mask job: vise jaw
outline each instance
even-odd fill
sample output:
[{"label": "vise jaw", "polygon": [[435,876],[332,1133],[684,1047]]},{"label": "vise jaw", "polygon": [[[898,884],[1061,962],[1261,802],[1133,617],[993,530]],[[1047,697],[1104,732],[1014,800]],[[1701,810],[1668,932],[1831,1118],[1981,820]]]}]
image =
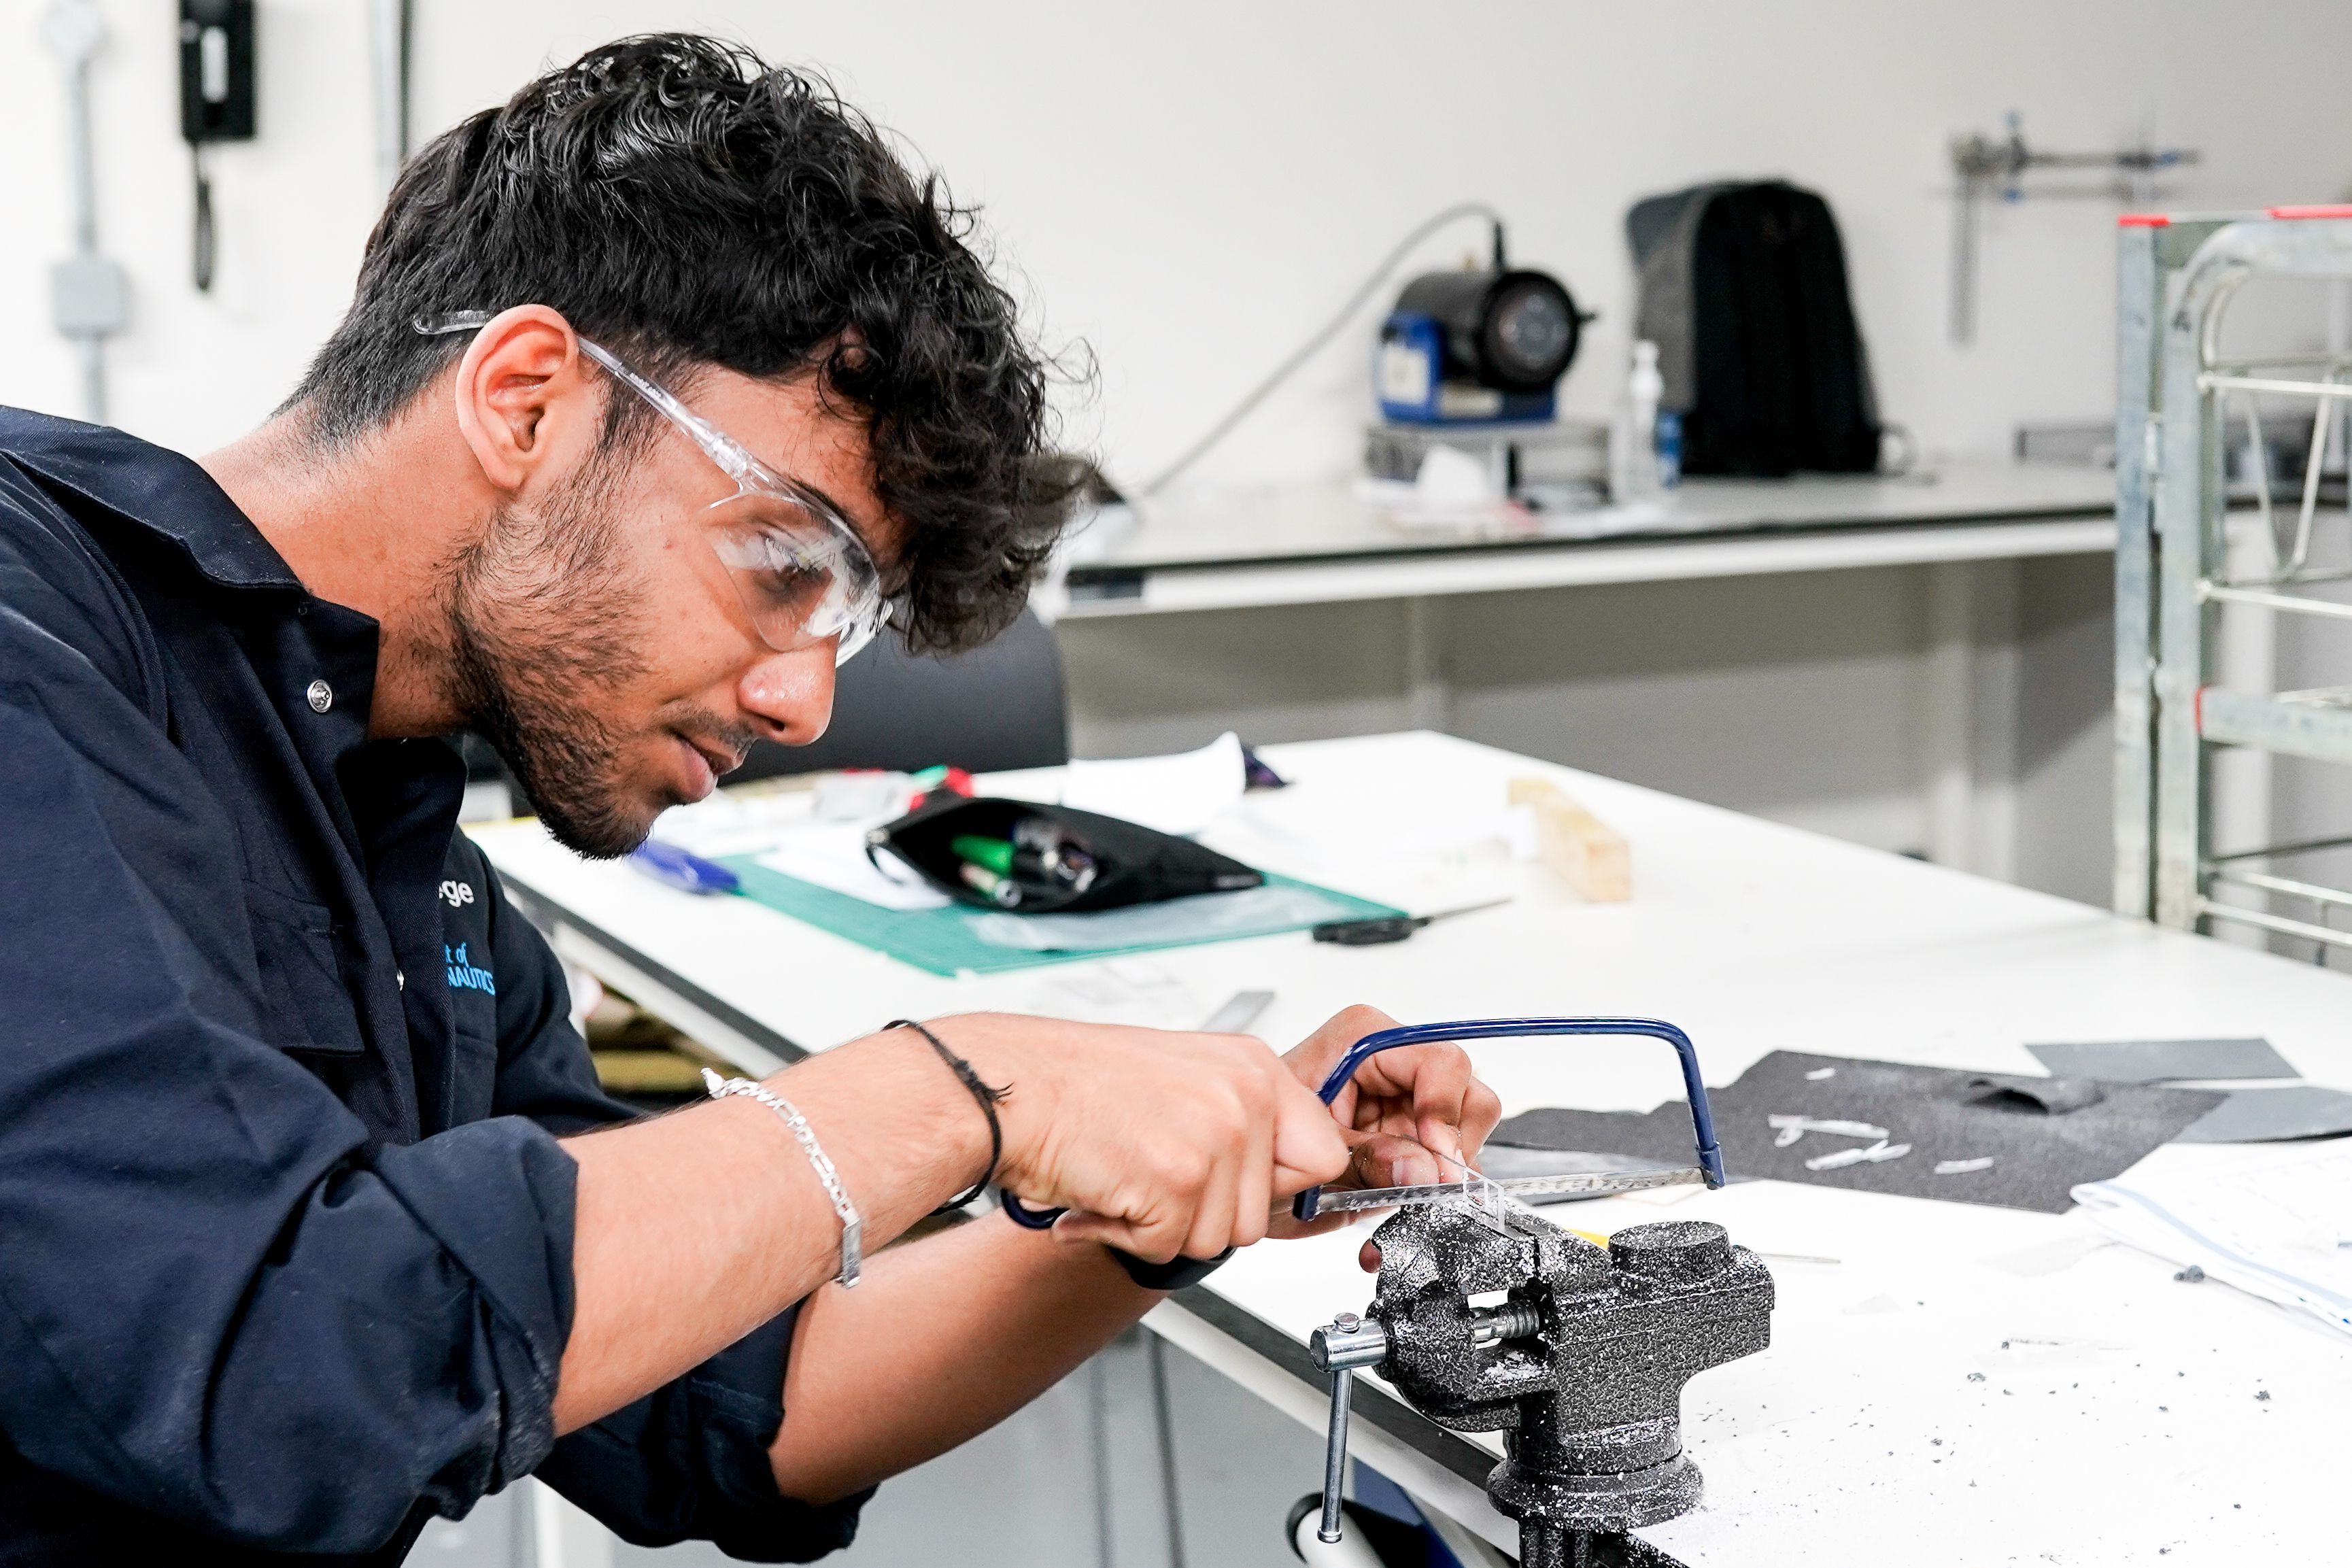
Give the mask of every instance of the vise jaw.
[{"label": "vise jaw", "polygon": [[1349,1315],[1311,1337],[1310,1352],[1333,1379],[1333,1450],[1327,1464],[1326,1540],[1337,1540],[1337,1479],[1343,1465],[1348,1383],[1353,1368],[1375,1369],[1418,1411],[1453,1430],[1505,1432],[1507,1455],[1486,1482],[1495,1507],[1521,1524],[1523,1564],[1566,1562],[1574,1535],[1654,1525],[1686,1511],[1699,1501],[1703,1481],[1679,1438],[1679,1402],[1684,1384],[1697,1372],[1767,1348],[1775,1287],[1768,1268],[1711,1222],[1678,1221],[1633,1226],[1599,1247],[1514,1204],[1498,1213],[1455,1202],[1402,1209],[1374,1233],[1381,1258],[1376,1298],[1362,1319]]}]

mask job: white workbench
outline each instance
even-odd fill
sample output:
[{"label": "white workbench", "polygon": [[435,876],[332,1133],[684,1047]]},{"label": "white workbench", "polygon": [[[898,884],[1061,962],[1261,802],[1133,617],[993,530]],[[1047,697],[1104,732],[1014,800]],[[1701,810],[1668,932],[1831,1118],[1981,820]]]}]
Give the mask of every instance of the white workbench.
[{"label": "white workbench", "polygon": [[1237,496],[1171,500],[1110,514],[1074,544],[1060,616],[1071,618],[1387,598],[1409,598],[1555,587],[2097,552],[2113,550],[2113,477],[2108,471],[2084,467],[1962,459],[1905,478],[1801,476],[1782,480],[1693,479],[1658,500],[1633,506],[1540,514],[1525,528],[1477,534],[1402,527],[1348,486],[1274,489]]},{"label": "white workbench", "polygon": [[[1707,1479],[1702,1509],[1643,1537],[1688,1564],[2105,1563],[2342,1560],[2335,1496],[2344,1412],[2352,1409],[2352,1341],[2222,1286],[2175,1284],[2169,1264],[2099,1240],[2076,1219],[1759,1181],[1661,1206],[1630,1196],[1548,1212],[1591,1231],[1668,1216],[1716,1218],[1758,1251],[1837,1261],[1772,1261],[1780,1290],[1769,1352],[1697,1376],[1684,1399],[1685,1441]],[[1245,986],[1278,993],[1256,1032],[1284,1044],[1345,1003],[1367,1001],[1407,1020],[1570,1012],[1654,1015],[1685,1026],[1717,1084],[1779,1047],[2032,1073],[2025,1041],[2263,1034],[2312,1080],[2352,1089],[2352,985],[2335,974],[1452,740],[1419,733],[1267,748],[1276,766],[1338,808],[1388,802],[1401,824],[1496,795],[1510,775],[1549,773],[1631,839],[1637,898],[1626,906],[1580,906],[1528,867],[1516,902],[1437,922],[1402,946],[1355,950],[1313,945],[1303,934],[1171,952],[1152,963],[1208,1005]],[[676,894],[619,866],[580,863],[524,824],[476,831],[493,860],[572,956],[757,1069],[786,1041],[823,1048],[899,1015],[1032,1005],[1064,970],[951,981],[916,972],[745,901]],[[1323,1394],[1303,1372],[1307,1332],[1370,1298],[1352,1235],[1255,1248],[1149,1320],[1153,1328],[1303,1421],[1320,1426]],[[1472,1047],[1510,1113],[1542,1105],[1648,1106],[1672,1085],[1663,1053],[1517,1041]],[[1490,1462],[1466,1440],[1377,1397],[1360,1400],[1355,1451],[1417,1495],[1499,1543],[1516,1539],[1471,1479]],[[2252,1151],[2172,1146],[2151,1160],[2225,1169]]]}]

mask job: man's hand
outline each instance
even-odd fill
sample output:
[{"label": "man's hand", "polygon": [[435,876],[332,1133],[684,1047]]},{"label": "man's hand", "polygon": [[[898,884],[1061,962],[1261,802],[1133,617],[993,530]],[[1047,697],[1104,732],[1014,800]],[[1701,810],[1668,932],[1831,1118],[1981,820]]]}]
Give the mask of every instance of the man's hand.
[{"label": "man's hand", "polygon": [[1330,1183],[1376,1186],[1441,1181],[1459,1173],[1500,1118],[1499,1100],[1475,1078],[1466,1053],[1451,1044],[1385,1051],[1363,1066],[1327,1112],[1315,1091],[1350,1046],[1395,1021],[1368,1006],[1339,1013],[1284,1058],[1253,1037],[1171,1033],[983,1014],[937,1021],[931,1026],[990,1082],[1012,1086],[1000,1109],[1005,1141],[999,1182],[1026,1205],[1071,1210],[1055,1227],[1060,1240],[1109,1244],[1143,1258],[1205,1258],[1267,1237],[1315,1234],[1340,1221],[1301,1226],[1286,1215],[1287,1201],[1307,1186]]},{"label": "man's hand", "polygon": [[[1363,1187],[1413,1185],[1458,1178],[1500,1119],[1500,1100],[1475,1077],[1468,1056],[1457,1044],[1436,1044],[1398,1047],[1374,1056],[1360,1067],[1329,1109],[1349,1147],[1350,1160],[1344,1184]],[[1352,1046],[1368,1035],[1396,1026],[1395,1020],[1373,1008],[1358,1005],[1337,1015],[1283,1059],[1300,1082],[1314,1092]],[[1347,1224],[1344,1215],[1303,1224],[1286,1215],[1277,1219],[1270,1234],[1287,1237],[1316,1234]]]},{"label": "man's hand", "polygon": [[999,1183],[1028,1205],[1070,1209],[1055,1228],[1059,1240],[1106,1244],[1156,1262],[1184,1255],[1202,1258],[1264,1238],[1277,1206],[1306,1187],[1337,1179],[1349,1168],[1349,1151],[1339,1125],[1294,1072],[1261,1041],[1246,1036],[1174,1033],[990,1015],[935,1020],[931,1027],[992,1084],[1011,1086],[999,1110],[1005,1138]]}]

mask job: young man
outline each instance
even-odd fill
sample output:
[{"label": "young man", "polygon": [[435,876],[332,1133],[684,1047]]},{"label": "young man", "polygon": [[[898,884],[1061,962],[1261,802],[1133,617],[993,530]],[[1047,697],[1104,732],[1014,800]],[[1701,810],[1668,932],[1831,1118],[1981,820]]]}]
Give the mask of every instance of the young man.
[{"label": "young man", "polygon": [[[462,772],[437,735],[467,726],[492,739],[556,836],[592,856],[625,852],[665,805],[705,795],[754,737],[805,742],[826,725],[835,661],[882,627],[935,648],[972,644],[1008,621],[1056,532],[1071,476],[1045,449],[1044,376],[947,203],[899,166],[867,124],[798,77],[703,39],[663,36],[603,47],[441,137],[406,169],[366,253],[352,311],[277,417],[201,466],[110,430],[0,415],[0,1562],[397,1562],[425,1521],[535,1471],[636,1542],[709,1537],[743,1557],[804,1560],[845,1542],[873,1482],[979,1432],[1069,1370],[1200,1260],[1276,1231],[1282,1199],[1318,1180],[1423,1180],[1494,1125],[1496,1104],[1452,1048],[1382,1056],[1328,1112],[1308,1089],[1381,1016],[1358,1009],[1281,1059],[1255,1041],[972,1016],[887,1028],[795,1068],[747,1095],[638,1122],[599,1092],[551,955],[454,825]],[[1046,1234],[994,1215],[873,1257],[914,1221],[981,1180],[1070,1214]]]}]

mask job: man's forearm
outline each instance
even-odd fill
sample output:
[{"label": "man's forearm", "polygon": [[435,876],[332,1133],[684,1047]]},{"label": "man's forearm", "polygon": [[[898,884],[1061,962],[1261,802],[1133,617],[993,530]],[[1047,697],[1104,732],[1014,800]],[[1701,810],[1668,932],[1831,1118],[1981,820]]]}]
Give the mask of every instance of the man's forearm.
[{"label": "man's forearm", "polygon": [[824,1289],[803,1303],[785,1379],[783,1424],[770,1454],[783,1494],[814,1502],[832,1500],[926,1461],[994,1426],[1055,1384],[1160,1299],[1136,1285],[1098,1245],[1063,1243],[993,1215],[878,1257],[857,1290]]},{"label": "man's forearm", "polygon": [[[566,1142],[579,1167],[573,1249],[575,1309],[554,1407],[558,1431],[568,1431],[599,1418],[688,1370],[818,1288],[838,1269],[841,1225],[804,1154],[784,1122],[767,1107],[740,1097]],[[987,1157],[986,1127],[969,1095],[918,1036],[900,1030],[803,1063],[775,1082],[813,1127],[860,1213],[868,1248],[879,1248],[970,1180]]]},{"label": "man's forearm", "polygon": [[[1338,1179],[1350,1163],[1347,1138],[1306,1079],[1254,1037],[1158,1032],[988,1014],[935,1020],[934,1033],[1000,1093],[992,1109],[1003,1140],[997,1179],[1033,1204],[1072,1211],[1056,1234],[970,1254],[991,1268],[956,1290],[938,1282],[922,1295],[952,1320],[1015,1322],[1033,1313],[1073,1312],[1066,1336],[1028,1348],[995,1384],[983,1380],[932,1426],[961,1432],[983,1428],[1077,1360],[1145,1301],[1097,1247],[1072,1243],[1089,1236],[1149,1258],[1209,1255],[1265,1237],[1277,1204],[1307,1184]],[[568,1142],[579,1167],[572,1256],[575,1307],[554,1406],[559,1432],[591,1422],[677,1376],[818,1289],[838,1269],[840,1220],[790,1130],[768,1107],[740,1098]],[[874,1253],[989,1165],[991,1118],[919,1032],[901,1028],[821,1055],[772,1081],[806,1117],[863,1218],[866,1250]],[[1318,1038],[1317,1063],[1352,1038],[1337,1020]],[[897,1293],[878,1281],[851,1294],[863,1300]],[[941,1360],[929,1369],[943,1380],[961,1375]]]}]

